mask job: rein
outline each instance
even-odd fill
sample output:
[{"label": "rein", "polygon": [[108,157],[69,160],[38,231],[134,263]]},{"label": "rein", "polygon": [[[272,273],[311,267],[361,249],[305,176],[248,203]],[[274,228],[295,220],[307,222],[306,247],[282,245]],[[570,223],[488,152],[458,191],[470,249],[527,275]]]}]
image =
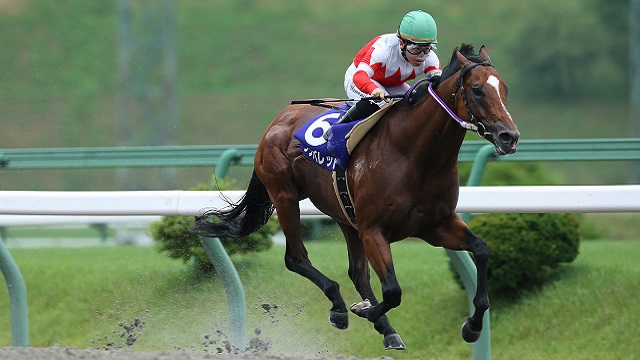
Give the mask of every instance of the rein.
[{"label": "rein", "polygon": [[[368,97],[355,98],[347,99],[315,99],[299,100],[295,100],[291,101],[291,105],[300,104],[306,104],[314,106],[323,107],[344,112],[348,111],[340,106],[330,105],[325,103],[346,102],[356,102],[364,100],[380,100],[380,97],[376,96],[370,96]],[[391,99],[404,98],[406,94],[392,94],[390,95],[385,95],[384,98],[387,99]]]},{"label": "rein", "polygon": [[472,118],[476,122],[469,122],[461,118],[455,114],[439,96],[438,96],[433,88],[433,83],[429,83],[428,87],[428,91],[431,96],[454,120],[460,124],[460,126],[468,130],[474,131],[478,131],[477,120],[476,121],[472,114]]}]

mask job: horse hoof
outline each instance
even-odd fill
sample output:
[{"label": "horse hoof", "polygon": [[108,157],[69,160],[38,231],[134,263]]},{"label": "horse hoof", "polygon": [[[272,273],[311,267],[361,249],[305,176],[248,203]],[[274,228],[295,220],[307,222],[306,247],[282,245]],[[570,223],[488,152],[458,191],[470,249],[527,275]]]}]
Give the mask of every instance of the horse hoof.
[{"label": "horse hoof", "polygon": [[350,310],[355,314],[361,317],[367,318],[367,313],[370,308],[371,308],[371,304],[369,300],[367,299],[366,299],[358,303],[355,303],[351,305]]},{"label": "horse hoof", "polygon": [[339,329],[347,329],[348,327],[348,313],[346,312],[339,312],[331,311],[330,313],[329,320],[331,324],[335,327]]},{"label": "horse hoof", "polygon": [[396,333],[392,334],[390,334],[385,336],[383,342],[386,351],[387,350],[406,350],[406,347],[399,335]]},{"label": "horse hoof", "polygon": [[481,329],[480,331],[472,330],[469,324],[469,319],[467,319],[463,324],[461,329],[461,333],[464,340],[468,343],[475,343],[479,338],[481,334]]}]

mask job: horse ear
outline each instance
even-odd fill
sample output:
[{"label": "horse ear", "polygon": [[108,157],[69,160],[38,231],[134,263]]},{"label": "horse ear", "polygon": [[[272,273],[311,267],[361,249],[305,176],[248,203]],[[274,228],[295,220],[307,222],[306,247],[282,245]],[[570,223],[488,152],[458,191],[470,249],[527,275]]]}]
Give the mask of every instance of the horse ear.
[{"label": "horse ear", "polygon": [[459,63],[460,63],[462,69],[464,69],[470,66],[471,62],[470,60],[460,53],[460,51],[456,51],[456,55]]},{"label": "horse ear", "polygon": [[488,53],[484,45],[482,45],[480,49],[479,55],[484,62],[488,64],[492,64]]}]

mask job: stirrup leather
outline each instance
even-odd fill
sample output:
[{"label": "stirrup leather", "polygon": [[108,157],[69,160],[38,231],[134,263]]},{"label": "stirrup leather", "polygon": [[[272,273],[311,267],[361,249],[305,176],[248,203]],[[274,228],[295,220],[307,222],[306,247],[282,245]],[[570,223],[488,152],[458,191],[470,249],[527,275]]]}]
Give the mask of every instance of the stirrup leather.
[{"label": "stirrup leather", "polygon": [[341,168],[340,166],[336,166],[336,169],[333,173],[334,183],[334,187],[337,196],[341,203],[343,212],[353,227],[357,229],[357,224],[355,212],[350,192],[349,191],[347,182],[346,171]]}]

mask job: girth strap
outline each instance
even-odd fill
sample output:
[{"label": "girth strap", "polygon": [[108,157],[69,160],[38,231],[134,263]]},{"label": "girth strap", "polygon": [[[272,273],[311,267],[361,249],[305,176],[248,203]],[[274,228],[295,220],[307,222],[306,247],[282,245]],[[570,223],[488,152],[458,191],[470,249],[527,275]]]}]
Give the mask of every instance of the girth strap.
[{"label": "girth strap", "polygon": [[333,174],[334,180],[334,187],[337,196],[341,203],[343,211],[353,227],[355,228],[357,223],[356,219],[354,205],[353,207],[352,200],[348,188],[347,182],[346,171],[340,167],[336,165],[336,169]]}]

